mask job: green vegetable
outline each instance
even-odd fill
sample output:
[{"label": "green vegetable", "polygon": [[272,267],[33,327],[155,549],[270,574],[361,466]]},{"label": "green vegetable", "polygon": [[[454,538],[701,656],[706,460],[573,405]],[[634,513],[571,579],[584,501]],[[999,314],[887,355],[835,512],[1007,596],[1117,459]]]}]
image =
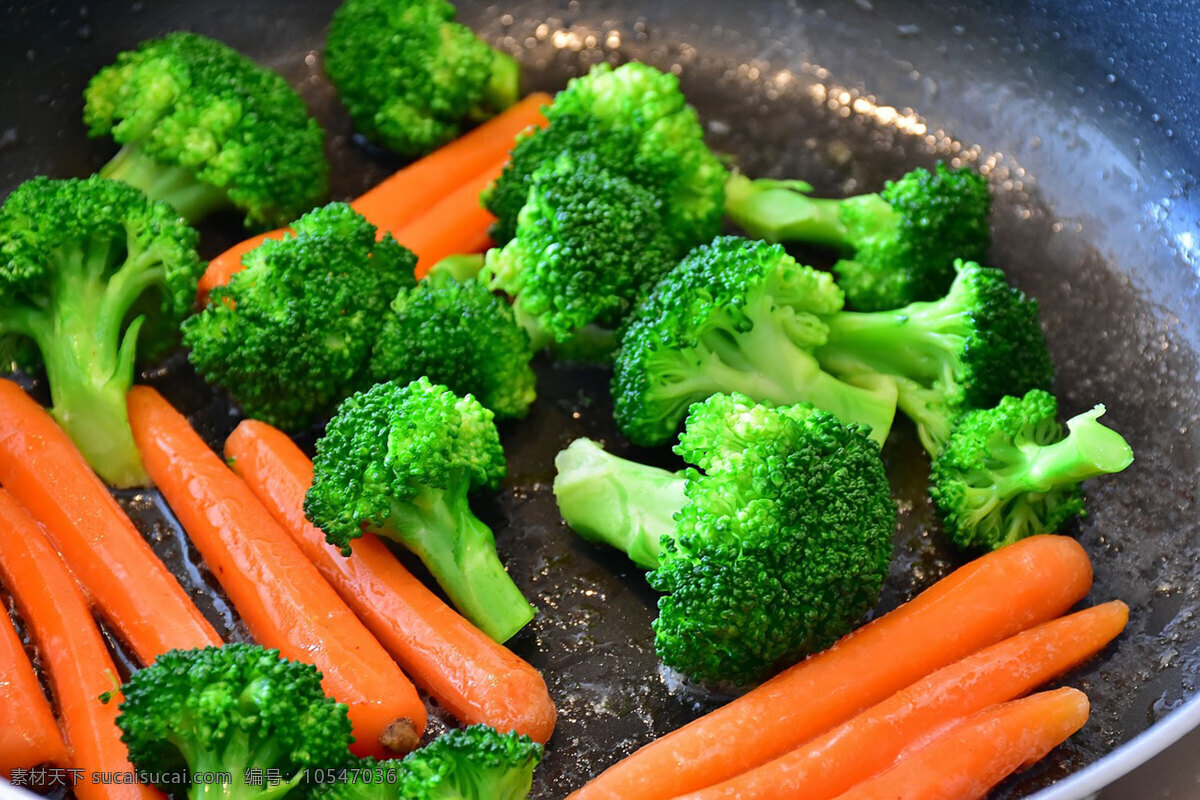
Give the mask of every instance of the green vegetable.
[{"label": "green vegetable", "polygon": [[192,223],[221,208],[236,208],[244,212],[249,225],[268,227],[281,225],[316,205],[328,190],[328,165],[323,154],[323,129],[309,116],[303,100],[278,74],[259,66],[222,43],[194,33],[176,32],[118,55],[116,63],[98,71],[85,90],[84,120],[91,136],[111,135],[123,148],[99,173],[134,185],[153,199],[166,201]]},{"label": "green vegetable", "polygon": [[457,137],[466,125],[483,120],[519,100],[520,67],[513,58],[490,47],[467,26],[454,22],[456,8],[443,0],[346,0],[332,15],[325,52],[325,67],[357,129],[368,138],[406,157],[421,156]]},{"label": "green vegetable", "polygon": [[862,386],[845,382],[824,371],[813,354],[827,339],[826,319],[841,310],[844,297],[829,275],[797,263],[781,246],[734,237],[719,237],[710,244],[698,247],[664,277],[628,317],[615,361],[612,388],[615,418],[622,432],[637,444],[656,445],[671,440],[690,405],[719,392],[738,392],[758,400],[783,405],[806,401],[847,421],[866,424],[877,443],[885,441],[895,412],[896,390],[890,380],[867,379]]},{"label": "green vegetable", "polygon": [[472,513],[467,496],[472,489],[495,488],[507,470],[492,413],[469,394],[462,398],[422,377],[406,385],[396,382],[379,384],[344,400],[316,446],[313,483],[305,498],[305,513],[310,521],[325,532],[328,542],[350,555],[350,542],[365,530],[396,540],[419,556],[460,612],[495,640],[503,643],[536,614],[499,561],[492,531]]},{"label": "green vegetable", "polygon": [[953,278],[953,259],[984,260],[991,242],[988,222],[990,199],[986,179],[970,169],[951,169],[939,163],[932,172],[919,168],[886,185],[882,192],[837,200],[810,198],[811,186],[801,181],[753,180],[734,173],[726,185],[726,213],[752,236],[770,241],[803,242],[833,247],[848,254],[833,266],[850,305],[865,311],[895,308],[914,301],[933,300],[945,292]]},{"label": "green vegetable", "polygon": [[[307,771],[342,767],[352,762],[349,746],[353,739],[346,707],[324,695],[319,670],[308,664],[281,658],[279,652],[249,644],[233,643],[218,647],[170,651],[159,656],[151,665],[134,673],[122,688],[124,698],[116,721],[129,752],[129,760],[137,770],[164,776],[229,773],[228,783],[192,783],[187,791],[190,799],[218,797],[234,800],[275,800],[297,789]],[[278,770],[283,782],[273,785],[249,785],[246,772]],[[180,787],[164,779],[162,788],[173,791]]]},{"label": "green vegetable", "polygon": [[197,234],[169,206],[148,200],[142,193],[124,184],[95,177],[57,181],[39,176],[20,185],[0,208],[0,355],[27,368],[45,367],[52,401],[51,412],[103,480],[118,487],[144,486],[149,482],[131,433],[124,399],[133,382],[139,332],[148,320],[167,330],[175,328],[191,308],[203,265],[196,253]]},{"label": "green vegetable", "polygon": [[244,269],[233,276],[227,285],[213,288],[206,309],[184,322],[184,337],[192,364],[208,380],[224,387],[247,415],[289,430],[300,429],[331,412],[342,399],[366,384],[371,351],[388,318],[388,305],[402,287],[412,286],[415,256],[388,235],[376,242],[376,228],[346,204],[333,203],[306,214],[291,225],[293,232],[278,240],[270,239],[243,257]]},{"label": "green vegetable", "polygon": [[1106,410],[1100,405],[1067,421],[1067,437],[1056,420],[1057,400],[1050,392],[1034,389],[1022,397],[1006,396],[993,408],[969,411],[956,425],[943,452],[933,461],[930,492],[949,538],[962,549],[994,549],[1035,534],[1052,533],[1073,517],[1084,514],[1084,500],[1078,484],[1090,477],[1123,471],[1134,459],[1130,447],[1119,434],[1096,421]]},{"label": "green vegetable", "polygon": [[590,439],[578,439],[556,457],[555,495],[565,521],[586,538],[617,547],[648,571],[650,585],[663,593],[655,623],[656,647],[664,663],[696,678],[750,683],[832,643],[875,603],[889,564],[896,516],[878,446],[862,426],[844,423],[805,404],[773,408],[756,404],[746,396],[718,394],[692,406],[675,452],[693,466],[675,473],[612,456]]}]

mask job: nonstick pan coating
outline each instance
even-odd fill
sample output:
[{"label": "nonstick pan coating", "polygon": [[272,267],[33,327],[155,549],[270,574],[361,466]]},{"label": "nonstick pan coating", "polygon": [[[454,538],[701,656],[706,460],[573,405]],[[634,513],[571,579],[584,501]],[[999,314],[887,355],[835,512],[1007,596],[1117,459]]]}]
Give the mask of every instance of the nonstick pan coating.
[{"label": "nonstick pan coating", "polygon": [[[944,3],[736,4],[714,0],[663,2],[520,2],[488,5],[462,1],[461,17],[525,64],[530,88],[556,89],[597,61],[638,59],[678,72],[716,150],[729,153],[749,175],[805,177],[828,195],[872,190],[909,168],[943,159],[974,164],[988,173],[995,195],[993,263],[1040,301],[1064,416],[1106,403],[1109,423],[1127,436],[1138,458],[1126,473],[1088,483],[1089,516],[1071,528],[1092,555],[1097,579],[1088,603],[1120,598],[1132,606],[1131,625],[1116,645],[1065,681],[1089,692],[1094,709],[1087,727],[1046,761],[996,790],[995,798],[1025,797],[1101,760],[1177,710],[1174,726],[1200,716],[1195,696],[1200,655],[1196,494],[1200,400],[1197,396],[1197,212],[1188,194],[1194,183],[1197,114],[1184,93],[1197,85],[1200,70],[1177,50],[1193,34],[1196,11],[1167,19],[1148,12],[1166,4],[949,5]],[[580,541],[560,523],[549,487],[554,452],[580,434],[599,438],[619,452],[670,465],[669,452],[632,450],[612,430],[606,371],[540,364],[540,397],[528,420],[502,428],[511,474],[500,493],[478,504],[516,581],[544,612],[511,646],[546,673],[561,719],[536,783],[535,798],[558,798],[621,756],[724,702],[728,695],[691,684],[659,667],[650,639],[655,598],[640,573],[621,557]],[[215,36],[282,72],[299,88],[328,128],[336,198],[350,198],[399,164],[353,141],[344,113],[321,74],[319,52],[333,4],[212,0],[201,4],[31,2],[6,8],[0,29],[0,195],[32,175],[75,176],[94,171],[113,153],[112,143],[87,141],[80,121],[81,89],[94,71],[144,38],[182,28]],[[909,426],[901,423],[884,451],[901,511],[895,565],[879,611],[896,606],[961,562],[942,542],[924,493],[925,460]],[[126,507],[212,620],[236,639],[245,633],[201,562],[152,492],[123,495]],[[224,396],[199,380],[180,353],[143,376],[186,412],[216,448],[239,418]],[[203,229],[209,257],[240,237],[237,222],[221,219]]]}]

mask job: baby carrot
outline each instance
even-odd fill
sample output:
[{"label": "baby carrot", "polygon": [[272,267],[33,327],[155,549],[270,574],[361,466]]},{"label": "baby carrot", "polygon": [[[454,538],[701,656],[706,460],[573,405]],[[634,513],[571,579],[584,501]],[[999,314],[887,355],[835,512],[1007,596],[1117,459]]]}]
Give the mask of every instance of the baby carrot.
[{"label": "baby carrot", "polygon": [[62,767],[68,766],[66,747],[57,723],[18,635],[10,618],[0,609],[0,774],[10,779],[12,771],[17,768],[28,768],[41,764],[52,764]]},{"label": "baby carrot", "polygon": [[0,378],[0,483],[44,526],[57,549],[103,617],[132,650],[143,665],[151,663],[159,654],[175,648],[185,649],[222,644],[218,634],[152,550],[69,439],[48,414],[14,382]]},{"label": "baby carrot", "polygon": [[253,494],[196,433],[185,418],[152,388],[141,386],[132,388],[128,401],[132,429],[147,470],[259,644],[279,650],[284,657],[313,664],[323,673],[323,685],[331,696],[347,705],[356,740],[352,748],[356,753],[380,756],[414,748],[426,724],[426,710],[410,681]]},{"label": "baby carrot", "polygon": [[647,745],[592,780],[572,795],[573,800],[608,798],[627,800],[661,800],[709,787],[780,756],[941,667],[1039,623],[1055,618],[1088,593],[1092,579],[1091,565],[1081,545],[1067,536],[1042,535],[996,550],[956,570],[912,600],[841,639],[833,647],[790,668],[733,702]]},{"label": "baby carrot", "polygon": [[93,619],[87,601],[39,526],[11,495],[0,488],[0,575],[16,600],[21,617],[29,624],[36,647],[45,663],[62,720],[69,750],[69,767],[83,770],[84,779],[72,788],[79,800],[153,800],[163,796],[145,785],[92,782],[92,772],[130,774],[133,770],[115,722],[120,696],[106,704],[99,701],[100,694],[114,690],[117,671]]},{"label": "baby carrot", "polygon": [[413,680],[464,724],[484,723],[503,731],[515,730],[545,744],[553,730],[557,713],[540,672],[480,631],[412,576],[379,539],[369,533],[353,542],[353,555],[348,559],[326,542],[323,533],[307,522],[303,510],[304,495],[312,480],[312,463],[287,435],[266,423],[248,420],[241,422],[225,443],[225,457],[310,559]]},{"label": "baby carrot", "polygon": [[487,231],[495,217],[480,204],[480,193],[499,176],[507,161],[506,157],[489,166],[482,172],[446,196],[426,212],[393,233],[397,241],[414,252],[418,258],[415,274],[420,279],[435,263],[452,254],[476,252],[480,240],[487,242]]},{"label": "baby carrot", "polygon": [[713,787],[683,796],[677,800],[783,800],[800,796],[808,800],[829,800],[890,766],[907,747],[924,740],[983,708],[1017,698],[1093,655],[1119,634],[1128,620],[1128,607],[1120,601],[1112,601],[1032,628],[975,653],[920,680],[823,735],[774,760]]},{"label": "baby carrot", "polygon": [[907,754],[894,766],[839,796],[837,800],[980,800],[1005,777],[1036,762],[1082,727],[1089,715],[1089,702],[1084,693],[1072,688],[1061,688],[988,708],[962,721],[920,749]]}]

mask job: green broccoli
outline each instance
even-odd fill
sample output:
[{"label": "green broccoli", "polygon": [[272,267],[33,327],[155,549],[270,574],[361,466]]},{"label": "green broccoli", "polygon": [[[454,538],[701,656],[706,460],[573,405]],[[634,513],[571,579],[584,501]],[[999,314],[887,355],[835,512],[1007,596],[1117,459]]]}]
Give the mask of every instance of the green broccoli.
[{"label": "green broccoli", "polygon": [[650,586],[663,593],[655,626],[656,647],[665,664],[696,678],[750,683],[832,643],[875,603],[889,566],[896,515],[878,445],[869,438],[865,429],[803,404],[771,408],[739,395],[718,394],[692,406],[675,452],[695,466],[675,473],[612,456],[590,439],[578,439],[558,455],[554,492],[565,521],[585,538],[616,546],[648,571]]},{"label": "green broccoli", "polygon": [[1057,421],[1057,400],[1051,393],[1035,388],[1022,397],[1006,396],[994,408],[971,410],[956,425],[943,452],[933,461],[930,492],[949,538],[962,549],[995,549],[1032,535],[1057,531],[1069,519],[1086,513],[1079,483],[1094,476],[1122,471],[1134,460],[1131,448],[1119,434],[1096,421],[1106,411],[1102,404],[1067,421],[1067,437]]},{"label": "green broccoli", "polygon": [[87,179],[54,180],[39,176],[20,185],[0,208],[0,352],[27,369],[45,366],[54,416],[99,475],[117,487],[143,486],[149,483],[127,420],[126,394],[133,382],[139,332],[148,318],[165,328],[178,325],[191,308],[203,264],[196,253],[197,235],[169,206],[151,201],[131,186],[93,176]]},{"label": "green broccoli", "polygon": [[455,7],[444,0],[346,0],[332,15],[325,52],[325,68],[358,130],[368,138],[404,156],[418,157],[457,137],[466,123],[481,121],[519,100],[520,67],[511,56],[491,48],[468,27],[455,22]]},{"label": "green broccoli", "polygon": [[826,340],[825,319],[841,309],[844,297],[829,275],[797,263],[780,245],[725,236],[692,251],[681,263],[664,276],[626,322],[615,361],[612,388],[617,425],[633,442],[647,446],[665,443],[673,437],[690,404],[716,393],[737,391],[755,399],[783,405],[806,401],[847,421],[869,425],[872,438],[881,443],[886,439],[896,409],[896,389],[890,380],[866,379],[861,386],[843,382],[823,370],[812,353]]},{"label": "green broccoli", "polygon": [[[240,800],[274,800],[289,793],[303,781],[308,770],[336,769],[354,762],[349,747],[353,740],[346,706],[327,697],[322,688],[320,671],[306,663],[282,659],[278,651],[240,642],[217,647],[170,651],[159,656],[151,665],[134,673],[121,689],[124,695],[116,721],[129,752],[129,760],[138,771],[163,776],[163,789],[177,789],[172,776],[202,773],[228,775],[228,782],[191,783],[187,796],[193,800],[215,796]],[[247,771],[279,771],[283,782],[256,786],[247,780]]]},{"label": "green broccoli", "polygon": [[348,771],[349,781],[324,784],[314,794],[320,800],[525,800],[530,793],[533,771],[543,756],[544,748],[527,737],[512,732],[503,734],[488,726],[479,724],[447,732],[430,744],[410,754],[405,759],[380,762],[364,758]]},{"label": "green broccoli", "polygon": [[227,285],[213,288],[206,308],[184,322],[184,339],[192,365],[208,380],[224,387],[247,415],[292,430],[303,428],[334,409],[337,403],[366,384],[372,348],[387,319],[389,303],[402,288],[414,284],[415,256],[388,236],[376,242],[376,228],[346,204],[333,203],[308,213],[292,224],[292,232],[280,240],[269,239],[243,257],[244,269],[234,275]]},{"label": "green broccoli", "polygon": [[313,483],[306,495],[304,510],[309,520],[324,532],[328,541],[349,556],[351,541],[366,530],[398,541],[419,556],[460,612],[496,641],[505,642],[536,614],[499,561],[492,531],[472,513],[467,497],[471,489],[496,487],[507,469],[492,413],[470,394],[462,398],[422,377],[406,385],[399,382],[382,383],[345,399],[316,445]]},{"label": "green broccoli", "polygon": [[484,204],[498,219],[492,230],[493,240],[504,244],[517,235],[518,217],[527,200],[535,173],[563,153],[594,152],[599,164],[653,192],[662,201],[669,229],[677,243],[677,256],[719,233],[724,197],[725,168],[703,142],[703,132],[694,109],[686,103],[676,76],[639,63],[629,63],[615,69],[606,64],[595,65],[587,75],[571,80],[546,111],[549,127],[531,131],[519,140],[503,173],[484,195]]},{"label": "green broccoli", "polygon": [[118,55],[116,63],[98,71],[85,90],[84,120],[91,136],[110,135],[123,147],[99,174],[134,185],[153,199],[166,201],[192,223],[221,208],[236,208],[245,213],[248,225],[269,227],[283,224],[316,205],[327,192],[329,168],[323,153],[323,130],[309,115],[301,97],[277,74],[258,65],[222,43],[193,33],[175,32]]},{"label": "green broccoli", "polygon": [[590,324],[614,329],[648,286],[674,264],[676,249],[664,223],[662,205],[653,193],[612,172],[591,153],[565,154],[535,172],[516,236],[502,248],[489,250],[479,279],[490,288],[511,295],[517,321],[526,329],[535,351],[553,342],[566,343]]},{"label": "green broccoli", "polygon": [[461,394],[471,393],[499,418],[523,418],[536,396],[536,377],[530,365],[532,354],[527,333],[516,323],[510,306],[473,278],[460,282],[451,277],[446,266],[430,273],[414,287],[401,289],[374,345],[370,363],[371,378],[376,382],[398,380],[403,383],[424,376]]},{"label": "green broccoli", "polygon": [[931,456],[939,454],[959,414],[971,408],[989,408],[1007,394],[1021,394],[1033,388],[1049,389],[1053,378],[1053,367],[1038,318],[1038,303],[1008,283],[1002,271],[959,260],[954,265],[956,276],[947,295],[936,301],[915,303],[887,312],[843,312],[827,317],[828,337],[815,354],[824,368],[846,379],[883,375],[897,382],[900,408],[916,423],[920,439]]},{"label": "green broccoli", "polygon": [[990,196],[985,178],[970,169],[950,169],[940,162],[932,172],[918,167],[895,182],[888,182],[882,192],[838,200],[809,198],[810,186],[802,181],[753,180],[734,173],[726,185],[726,213],[749,234],[770,241],[805,242],[833,247],[849,254],[833,266],[849,303],[861,311],[892,309],[914,301],[933,300],[945,292],[953,278],[952,259],[984,260],[990,245]]}]

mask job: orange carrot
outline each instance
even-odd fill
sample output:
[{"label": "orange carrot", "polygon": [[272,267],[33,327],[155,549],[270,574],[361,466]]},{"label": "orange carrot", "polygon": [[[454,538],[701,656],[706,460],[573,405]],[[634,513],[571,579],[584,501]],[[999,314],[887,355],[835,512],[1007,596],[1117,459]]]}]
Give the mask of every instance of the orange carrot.
[{"label": "orange carrot", "polygon": [[225,443],[225,454],[237,474],[241,476],[309,558],[417,684],[465,724],[484,723],[503,731],[515,730],[545,744],[554,729],[556,712],[542,676],[531,666],[479,630],[413,577],[378,538],[368,533],[353,542],[353,555],[348,559],[325,541],[323,534],[306,520],[303,510],[303,497],[312,480],[312,463],[287,435],[266,423],[250,420],[242,421]]},{"label": "orange carrot", "polygon": [[1084,692],[1067,687],[990,707],[969,717],[915,752],[908,753],[894,766],[839,796],[838,800],[980,800],[1005,777],[1036,762],[1082,727],[1089,715],[1089,702]]},{"label": "orange carrot", "polygon": [[911,743],[924,741],[971,714],[1021,696],[1095,654],[1120,633],[1128,619],[1128,607],[1118,600],[1042,624],[984,649],[930,675],[812,741],[764,765],[708,789],[689,794],[677,800],[786,800],[797,796],[812,800],[829,800],[888,767]]},{"label": "orange carrot", "polygon": [[81,800],[150,800],[163,797],[157,791],[140,784],[109,784],[91,781],[93,771],[127,774],[133,771],[115,722],[120,696],[106,704],[99,700],[100,694],[113,690],[117,672],[83,594],[38,525],[10,494],[0,489],[0,575],[15,598],[20,612],[29,625],[36,647],[46,665],[65,730],[70,767],[83,770],[84,779],[74,786],[74,793]]},{"label": "orange carrot", "polygon": [[103,617],[145,665],[167,650],[222,644],[218,634],[155,554],[69,439],[46,412],[14,382],[0,378],[0,483],[44,526],[57,549]]},{"label": "orange carrot", "polygon": [[484,189],[500,175],[508,159],[504,159],[495,163],[445,197],[426,212],[394,233],[395,239],[419,256],[415,272],[419,279],[436,263],[445,257],[453,254],[474,252],[480,241],[488,241],[487,230],[496,217],[481,205],[479,198]]},{"label": "orange carrot", "polygon": [[66,747],[57,723],[18,635],[10,618],[0,609],[0,775],[10,779],[13,769],[28,768],[41,764],[52,764],[62,767],[68,766]]},{"label": "orange carrot", "polygon": [[426,711],[412,684],[249,489],[204,442],[180,413],[152,388],[141,386],[132,389],[127,400],[133,432],[147,470],[259,644],[280,650],[284,657],[313,664],[323,673],[323,685],[331,696],[347,705],[356,740],[354,752],[378,756],[414,748],[426,724]]},{"label": "orange carrot", "polygon": [[[532,93],[513,106],[450,143],[401,169],[352,202],[352,206],[378,229],[395,232],[430,210],[436,203],[498,161],[507,157],[517,135],[533,126],[543,127],[547,124],[541,109],[553,101],[549,94]],[[288,230],[284,228],[245,241],[220,254],[210,262],[198,285],[198,303],[203,306],[212,287],[227,283],[230,277],[242,268],[241,257],[267,238],[280,238]],[[478,191],[473,205],[478,206]]]},{"label": "orange carrot", "polygon": [[846,636],[829,649],[790,668],[735,701],[647,745],[601,774],[571,796],[575,800],[618,798],[625,800],[659,800],[706,788],[776,758],[940,668],[1039,623],[1055,618],[1088,593],[1093,575],[1087,555],[1077,542],[1065,536],[1042,535],[996,550],[960,568],[906,604]]}]

